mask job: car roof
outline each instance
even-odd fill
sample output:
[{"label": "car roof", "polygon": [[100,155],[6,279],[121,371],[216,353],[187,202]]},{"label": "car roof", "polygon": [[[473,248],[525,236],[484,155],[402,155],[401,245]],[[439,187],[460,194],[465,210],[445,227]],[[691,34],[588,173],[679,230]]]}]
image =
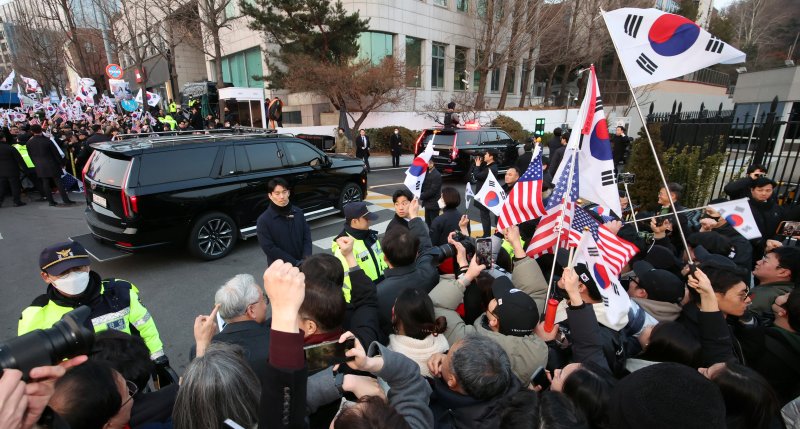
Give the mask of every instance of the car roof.
[{"label": "car roof", "polygon": [[134,156],[141,153],[174,147],[206,146],[217,143],[246,143],[265,138],[274,139],[280,138],[281,142],[304,141],[291,134],[259,133],[232,133],[227,133],[175,136],[151,136],[112,141],[94,143],[89,146],[95,149],[104,152],[116,153],[121,155]]}]

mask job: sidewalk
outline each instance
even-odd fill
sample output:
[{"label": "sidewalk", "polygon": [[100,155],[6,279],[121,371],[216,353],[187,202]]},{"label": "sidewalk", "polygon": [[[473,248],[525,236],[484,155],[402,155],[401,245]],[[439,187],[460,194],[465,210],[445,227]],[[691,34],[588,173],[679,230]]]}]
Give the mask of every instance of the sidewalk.
[{"label": "sidewalk", "polygon": [[[369,161],[371,169],[388,168],[392,168],[392,159],[391,155],[375,155],[369,157]],[[413,154],[403,154],[400,158],[400,167],[406,167],[410,166],[414,158]]]}]

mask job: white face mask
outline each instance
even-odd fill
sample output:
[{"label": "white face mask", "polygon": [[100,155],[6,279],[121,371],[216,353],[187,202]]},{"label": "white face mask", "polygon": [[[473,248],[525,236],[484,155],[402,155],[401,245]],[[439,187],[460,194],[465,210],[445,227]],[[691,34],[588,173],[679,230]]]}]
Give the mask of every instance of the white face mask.
[{"label": "white face mask", "polygon": [[83,271],[74,271],[60,278],[53,280],[53,286],[61,292],[68,295],[78,295],[84,292],[88,285],[90,277],[89,272]]},{"label": "white face mask", "polygon": [[400,131],[396,130],[395,129],[394,134],[399,134],[399,132]]},{"label": "white face mask", "polygon": [[438,205],[440,209],[444,209],[446,206],[445,202],[442,197],[438,201]]}]

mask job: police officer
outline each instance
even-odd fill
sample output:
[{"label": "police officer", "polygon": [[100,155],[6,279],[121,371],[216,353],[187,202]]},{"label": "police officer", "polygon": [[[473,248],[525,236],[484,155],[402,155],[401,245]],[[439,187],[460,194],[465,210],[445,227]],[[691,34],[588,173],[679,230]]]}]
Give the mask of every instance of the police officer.
[{"label": "police officer", "polygon": [[165,130],[174,131],[177,125],[177,123],[171,114],[165,114],[163,110],[159,110],[159,115],[157,119],[161,123]]},{"label": "police officer", "polygon": [[41,277],[48,285],[46,293],[35,298],[29,307],[23,310],[18,325],[18,336],[35,330],[49,328],[66,313],[82,305],[88,305],[91,309],[91,318],[86,323],[97,332],[113,329],[130,334],[133,327],[138,332],[150,351],[150,358],[159,366],[168,366],[168,360],[163,351],[163,345],[155,324],[149,312],[140,302],[137,288],[127,281],[113,278],[102,279],[98,273],[90,270],[90,260],[88,254],[82,245],[76,242],[64,242],[47,247],[40,254]]},{"label": "police officer", "polygon": [[177,113],[178,109],[178,107],[176,103],[171,99],[170,100],[168,106],[168,111],[170,115],[174,115]]},{"label": "police officer", "polygon": [[[342,254],[336,241],[339,237],[348,236],[354,240],[352,253],[356,258],[358,265],[371,280],[376,284],[383,279],[384,270],[388,267],[384,259],[380,244],[378,240],[378,232],[370,229],[370,223],[378,219],[377,215],[369,211],[366,202],[351,202],[344,206],[345,225],[343,230],[332,242],[332,252],[342,263],[346,274],[350,268],[345,258]],[[346,301],[350,303],[350,280],[346,276],[343,291]]]}]

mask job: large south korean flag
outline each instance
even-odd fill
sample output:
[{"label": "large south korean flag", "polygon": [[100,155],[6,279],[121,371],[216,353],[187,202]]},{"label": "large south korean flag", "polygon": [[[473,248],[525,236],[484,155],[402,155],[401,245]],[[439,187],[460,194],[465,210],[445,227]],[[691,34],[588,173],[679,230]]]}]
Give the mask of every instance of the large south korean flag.
[{"label": "large south korean flag", "polygon": [[718,63],[733,64],[744,62],[746,55],[701,28],[696,24],[683,16],[666,13],[657,9],[622,8],[602,14],[632,87],[637,87],[678,77]]}]

